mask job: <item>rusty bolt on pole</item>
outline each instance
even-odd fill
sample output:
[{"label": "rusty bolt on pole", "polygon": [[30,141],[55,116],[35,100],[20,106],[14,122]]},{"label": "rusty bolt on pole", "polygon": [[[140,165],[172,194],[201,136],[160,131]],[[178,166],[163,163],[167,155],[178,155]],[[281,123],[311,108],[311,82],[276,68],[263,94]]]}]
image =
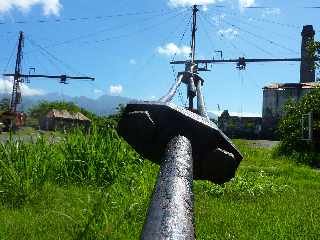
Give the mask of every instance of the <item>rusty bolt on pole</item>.
[{"label": "rusty bolt on pole", "polygon": [[171,139],[166,148],[164,157],[162,158],[160,170],[155,188],[149,208],[147,218],[142,232],[141,239],[144,240],[163,240],[167,239],[174,240],[189,240],[194,239],[193,210],[193,193],[192,189],[193,183],[193,168],[192,149],[190,141],[186,137],[178,136]]}]

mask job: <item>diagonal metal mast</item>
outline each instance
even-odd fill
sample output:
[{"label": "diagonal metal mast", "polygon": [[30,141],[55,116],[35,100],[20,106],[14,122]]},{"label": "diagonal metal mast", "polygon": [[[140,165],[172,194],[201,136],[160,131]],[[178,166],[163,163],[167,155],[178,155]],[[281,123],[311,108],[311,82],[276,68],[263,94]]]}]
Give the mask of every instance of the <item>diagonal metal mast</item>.
[{"label": "diagonal metal mast", "polygon": [[22,31],[20,31],[19,36],[18,48],[16,58],[15,70],[15,74],[10,75],[14,77],[13,87],[12,91],[10,107],[10,112],[16,112],[17,103],[18,104],[19,104],[21,100],[20,86],[21,78],[20,79],[21,71],[21,66],[23,57],[22,48],[23,50],[24,40],[24,35]]},{"label": "diagonal metal mast", "polygon": [[15,70],[14,74],[4,74],[2,75],[8,77],[12,77],[14,78],[13,87],[10,106],[10,112],[12,113],[16,113],[17,109],[17,105],[21,103],[21,93],[20,84],[23,83],[26,79],[33,78],[39,78],[56,79],[60,79],[60,83],[67,84],[67,79],[74,80],[95,80],[95,78],[84,76],[77,76],[59,75],[27,74],[25,74],[21,73],[22,69],[23,50],[24,44],[24,34],[21,30],[19,34],[19,39],[17,52]]},{"label": "diagonal metal mast", "polygon": [[204,81],[197,75],[198,71],[198,67],[195,59],[196,55],[196,42],[197,20],[197,14],[198,10],[197,5],[193,5],[193,19],[192,32],[191,53],[191,63],[185,63],[186,65],[186,72],[190,72],[192,76],[189,76],[188,83],[187,82],[188,87],[189,109],[189,110],[193,111],[193,99],[196,95],[197,97],[197,113],[202,116],[206,118],[208,118],[205,108],[204,103],[204,99],[202,93],[201,87],[202,87]]}]

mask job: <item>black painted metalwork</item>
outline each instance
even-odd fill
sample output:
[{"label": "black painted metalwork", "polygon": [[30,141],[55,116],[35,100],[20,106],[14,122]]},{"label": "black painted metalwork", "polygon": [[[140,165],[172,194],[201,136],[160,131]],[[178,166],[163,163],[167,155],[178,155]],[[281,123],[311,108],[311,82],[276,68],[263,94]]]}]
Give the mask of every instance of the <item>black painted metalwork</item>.
[{"label": "black painted metalwork", "polygon": [[[185,61],[185,71],[179,73],[176,81],[167,94],[158,101],[134,101],[127,105],[118,125],[118,132],[134,149],[144,157],[162,166],[160,171],[141,238],[146,239],[194,239],[192,180],[197,179],[208,180],[221,184],[233,178],[242,158],[239,152],[226,135],[208,118],[201,89],[204,81],[198,74],[198,67],[195,60],[196,32],[196,20],[197,6],[193,6],[193,17],[191,57],[192,61]],[[185,109],[170,103],[181,83],[187,84],[187,95],[189,99],[189,108]],[[193,109],[193,99],[197,95],[197,109]]]},{"label": "black painted metalwork", "polygon": [[181,107],[179,107],[171,103],[139,101],[137,102],[132,102],[127,105],[121,120],[119,121],[118,128],[119,133],[138,152],[146,158],[158,164],[161,164],[161,160],[168,142],[174,137],[180,135],[187,137],[192,143],[194,163],[194,178],[197,179],[209,180],[218,183],[223,183],[234,177],[235,172],[242,158],[242,156],[226,135],[212,122],[206,118]]}]

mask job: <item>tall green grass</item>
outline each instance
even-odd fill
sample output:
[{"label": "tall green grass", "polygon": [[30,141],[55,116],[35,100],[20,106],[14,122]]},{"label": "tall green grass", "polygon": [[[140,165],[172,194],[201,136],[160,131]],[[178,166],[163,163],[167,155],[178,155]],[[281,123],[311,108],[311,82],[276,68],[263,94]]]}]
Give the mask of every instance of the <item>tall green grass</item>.
[{"label": "tall green grass", "polygon": [[[79,129],[65,135],[60,141],[53,143],[44,136],[40,137],[29,143],[21,141],[10,140],[0,145],[0,239],[139,239],[158,172],[160,168],[146,160],[140,159],[139,155],[118,136],[113,127],[106,128],[94,127],[88,135]],[[223,185],[218,185],[205,181],[194,181],[195,203],[195,223],[197,239],[320,239],[320,227],[319,223],[320,172],[305,165],[300,165],[286,157],[277,157],[271,149],[253,148],[244,141],[239,140],[235,142],[244,157],[234,179]]]},{"label": "tall green grass", "polygon": [[10,138],[7,142],[0,144],[0,201],[15,207],[32,200],[42,188],[45,182],[55,183],[61,185],[71,184],[86,185],[105,187],[112,184],[126,166],[140,163],[138,156],[127,144],[120,139],[114,129],[106,129],[93,127],[90,134],[85,134],[81,129],[77,129],[69,133],[59,142],[55,144],[51,143],[41,136],[32,143],[28,143],[20,140],[15,141]]}]

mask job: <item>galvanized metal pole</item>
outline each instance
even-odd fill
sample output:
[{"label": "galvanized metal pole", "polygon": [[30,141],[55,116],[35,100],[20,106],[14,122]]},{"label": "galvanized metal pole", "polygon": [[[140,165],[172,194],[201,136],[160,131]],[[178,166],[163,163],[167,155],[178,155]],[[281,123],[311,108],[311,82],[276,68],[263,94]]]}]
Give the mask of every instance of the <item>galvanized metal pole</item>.
[{"label": "galvanized metal pole", "polygon": [[192,111],[193,109],[193,99],[196,95],[196,88],[195,83],[193,77],[190,77],[188,83],[187,90],[187,94],[189,101],[189,110]]},{"label": "galvanized metal pole", "polygon": [[[197,11],[198,13],[197,5],[194,5],[193,8],[193,17],[192,32],[191,51],[191,62],[190,69],[191,73],[195,73],[196,72],[196,68],[194,64],[196,52],[196,41],[197,21]],[[189,110],[193,111],[193,98],[195,97],[196,93],[195,83],[193,78],[192,77],[189,79],[188,86],[187,95],[189,99]]]},{"label": "galvanized metal pole", "polygon": [[202,82],[199,80],[198,80],[196,85],[197,93],[197,108],[199,115],[200,115],[205,118],[209,119],[206,111],[205,106],[204,99],[202,93]]},{"label": "galvanized metal pole", "polygon": [[178,136],[172,139],[167,146],[165,154],[162,160],[160,171],[148,212],[148,215],[142,232],[141,239],[144,240],[163,240],[167,239],[174,240],[178,239],[189,240],[194,239],[193,212],[193,194],[192,190],[193,182],[193,164],[191,143],[186,137]]},{"label": "galvanized metal pole", "polygon": [[168,93],[166,95],[159,99],[159,101],[164,102],[170,102],[174,96],[178,88],[181,84],[183,77],[184,77],[183,74],[179,74],[176,80],[176,81],[170,89]]}]

